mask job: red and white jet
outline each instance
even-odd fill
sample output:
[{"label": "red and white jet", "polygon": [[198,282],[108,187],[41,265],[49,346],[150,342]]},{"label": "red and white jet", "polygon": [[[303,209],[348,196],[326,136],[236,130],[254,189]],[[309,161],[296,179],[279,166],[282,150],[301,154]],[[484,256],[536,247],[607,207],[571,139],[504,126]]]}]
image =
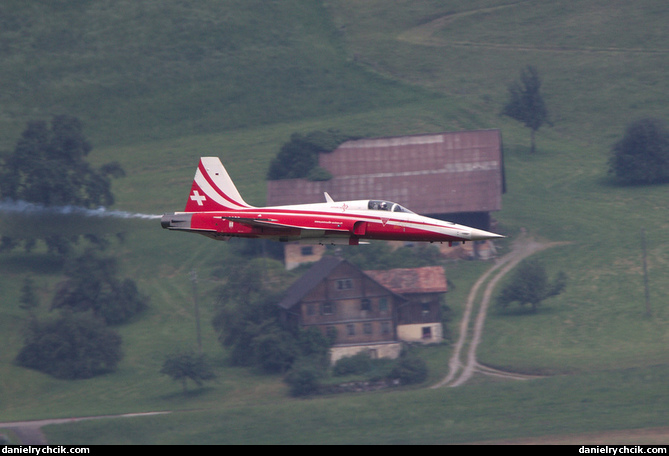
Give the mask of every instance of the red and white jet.
[{"label": "red and white jet", "polygon": [[385,240],[435,242],[472,241],[503,238],[503,236],[482,230],[419,215],[393,202],[381,200],[364,200],[335,202],[328,193],[324,194],[326,202],[322,203],[267,207],[253,207],[244,201],[218,157],[201,157],[184,212],[167,213],[162,216],[161,225],[165,229],[198,233],[218,240],[228,240],[232,237],[255,238],[266,238],[283,242],[294,241],[312,244],[339,244],[358,245],[361,240]]}]

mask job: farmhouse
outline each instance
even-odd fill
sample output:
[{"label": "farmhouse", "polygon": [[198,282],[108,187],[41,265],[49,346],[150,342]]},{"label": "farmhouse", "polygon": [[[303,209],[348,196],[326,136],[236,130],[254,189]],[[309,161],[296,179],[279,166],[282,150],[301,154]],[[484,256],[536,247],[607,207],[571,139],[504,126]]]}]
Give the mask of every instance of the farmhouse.
[{"label": "farmhouse", "polygon": [[[355,200],[373,198],[385,199],[396,202],[420,214],[489,231],[494,229],[493,212],[501,210],[502,195],[505,191],[502,138],[499,129],[453,132],[355,140],[345,142],[332,152],[319,155],[319,166],[331,173],[333,178],[326,181],[311,181],[304,179],[292,179],[268,181],[267,200],[268,205],[315,203],[324,201],[323,193],[327,192],[336,200]],[[320,246],[308,247],[297,245],[286,248],[286,267],[291,268],[304,261],[317,260],[323,254]],[[470,254],[475,257],[489,255],[491,242],[476,245]]]},{"label": "farmhouse", "polygon": [[278,304],[282,312],[282,320],[288,325],[301,328],[315,327],[335,340],[330,354],[332,362],[365,350],[375,357],[395,358],[400,354],[402,341],[439,342],[442,334],[439,298],[446,290],[446,282],[442,268],[405,269],[390,271],[369,271],[365,272],[343,259],[325,256],[287,290],[283,300]]}]

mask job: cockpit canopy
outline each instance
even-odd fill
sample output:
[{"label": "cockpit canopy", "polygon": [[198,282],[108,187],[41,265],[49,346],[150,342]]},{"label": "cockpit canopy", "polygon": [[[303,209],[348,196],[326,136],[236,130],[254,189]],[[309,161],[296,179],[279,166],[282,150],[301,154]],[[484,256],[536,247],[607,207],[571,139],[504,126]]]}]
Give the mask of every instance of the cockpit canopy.
[{"label": "cockpit canopy", "polygon": [[398,212],[413,213],[413,212],[396,203],[388,201],[378,200],[370,200],[368,204],[368,209],[373,210],[380,210],[394,212]]}]

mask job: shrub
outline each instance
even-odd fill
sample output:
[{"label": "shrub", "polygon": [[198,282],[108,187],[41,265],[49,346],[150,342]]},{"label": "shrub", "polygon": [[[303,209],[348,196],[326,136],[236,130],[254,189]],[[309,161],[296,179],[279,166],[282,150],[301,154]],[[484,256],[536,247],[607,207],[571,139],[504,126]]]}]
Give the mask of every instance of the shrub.
[{"label": "shrub", "polygon": [[609,161],[609,172],[625,183],[636,184],[650,184],[664,182],[669,180],[669,134],[662,122],[656,119],[647,118],[633,122],[628,126],[622,139],[615,144],[612,149],[612,155]]},{"label": "shrub", "polygon": [[17,356],[16,363],[24,367],[31,368],[62,379],[79,379],[88,378],[115,370],[117,364],[122,357],[120,335],[104,325],[102,321],[87,314],[66,312],[58,318],[43,323],[34,321],[29,329],[24,346]]},{"label": "shrub", "polygon": [[289,386],[290,395],[294,397],[300,397],[312,395],[318,392],[320,388],[320,380],[322,376],[322,372],[317,366],[306,363],[303,363],[294,367],[286,376],[284,380]]},{"label": "shrub", "polygon": [[403,385],[423,383],[428,378],[428,367],[424,360],[412,354],[410,354],[400,357],[400,358],[397,364],[390,374],[391,379],[398,379]]},{"label": "shrub", "polygon": [[370,370],[372,361],[368,352],[361,352],[351,356],[342,358],[337,361],[333,369],[333,376],[357,375],[364,374]]}]

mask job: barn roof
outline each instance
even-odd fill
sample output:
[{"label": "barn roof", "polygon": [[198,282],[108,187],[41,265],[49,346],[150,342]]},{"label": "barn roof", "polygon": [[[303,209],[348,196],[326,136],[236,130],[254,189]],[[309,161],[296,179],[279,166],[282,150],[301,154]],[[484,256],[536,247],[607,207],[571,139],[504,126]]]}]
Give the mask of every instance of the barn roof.
[{"label": "barn roof", "polygon": [[428,293],[442,293],[447,292],[447,282],[443,268],[438,266],[432,267],[410,268],[405,268],[386,270],[379,270],[365,271],[366,274],[373,278],[379,283],[397,294]]},{"label": "barn roof", "polygon": [[323,192],[327,191],[336,200],[383,199],[399,203],[416,212],[424,214],[440,214],[466,212],[488,212],[501,210],[501,195],[505,191],[501,134],[499,130],[480,130],[355,140],[343,143],[333,152],[319,155],[319,165],[334,176],[330,180],[317,182],[300,179],[268,181],[267,204],[271,206],[324,202]]}]

